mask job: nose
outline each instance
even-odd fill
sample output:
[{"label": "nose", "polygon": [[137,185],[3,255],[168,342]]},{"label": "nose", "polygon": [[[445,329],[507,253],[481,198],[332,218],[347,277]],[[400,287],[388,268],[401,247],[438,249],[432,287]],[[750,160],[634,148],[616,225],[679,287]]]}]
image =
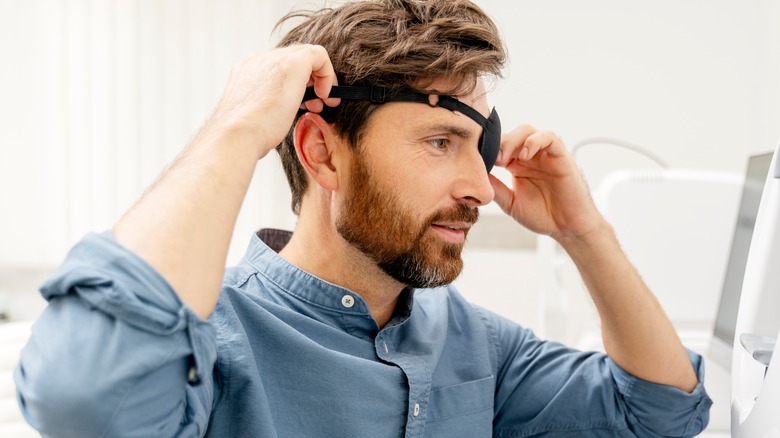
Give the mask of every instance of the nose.
[{"label": "nose", "polygon": [[476,147],[469,149],[469,153],[463,155],[459,161],[457,173],[458,177],[453,187],[453,197],[458,201],[463,202],[472,207],[487,205],[493,200],[495,193],[491,183],[483,160]]}]

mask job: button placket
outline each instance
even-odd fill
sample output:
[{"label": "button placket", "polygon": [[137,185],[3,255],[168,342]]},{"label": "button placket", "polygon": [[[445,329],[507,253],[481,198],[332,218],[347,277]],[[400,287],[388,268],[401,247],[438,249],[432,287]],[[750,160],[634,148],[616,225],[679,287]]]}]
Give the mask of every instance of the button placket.
[{"label": "button placket", "polygon": [[425,407],[428,401],[431,384],[431,372],[425,360],[414,355],[402,354],[403,349],[395,345],[393,336],[398,328],[393,326],[384,329],[375,339],[375,348],[378,356],[383,360],[394,364],[400,367],[406,376],[408,385],[407,414],[407,424],[405,430],[405,437],[420,437],[424,435],[426,416]]}]

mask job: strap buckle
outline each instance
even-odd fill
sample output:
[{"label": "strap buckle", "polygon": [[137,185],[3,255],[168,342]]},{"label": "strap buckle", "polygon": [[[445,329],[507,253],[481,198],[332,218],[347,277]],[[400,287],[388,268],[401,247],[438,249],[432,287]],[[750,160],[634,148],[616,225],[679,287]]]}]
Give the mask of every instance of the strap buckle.
[{"label": "strap buckle", "polygon": [[369,93],[369,101],[374,104],[383,104],[386,100],[386,88],[379,86],[371,86]]}]

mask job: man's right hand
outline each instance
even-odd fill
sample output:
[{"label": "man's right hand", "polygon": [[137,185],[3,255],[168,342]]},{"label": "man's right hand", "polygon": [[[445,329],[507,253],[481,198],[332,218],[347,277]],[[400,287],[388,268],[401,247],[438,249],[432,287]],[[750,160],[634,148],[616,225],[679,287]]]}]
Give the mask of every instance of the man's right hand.
[{"label": "man's right hand", "polygon": [[222,96],[211,121],[218,126],[227,126],[248,130],[258,136],[258,158],[261,158],[282,141],[289,129],[301,104],[306,87],[313,86],[316,93],[321,98],[307,102],[305,108],[313,112],[321,112],[324,104],[334,107],[340,103],[339,98],[326,98],[330,92],[331,86],[337,85],[337,79],[327,52],[322,46],[310,45],[297,45],[277,49],[267,52],[250,55],[233,68]]},{"label": "man's right hand", "polygon": [[[214,114],[192,142],[145,195],[118,221],[113,230],[116,240],[145,260],[163,276],[183,301],[204,318],[211,313],[219,296],[227,253],[236,220],[256,167],[257,161],[282,141],[293,123],[307,86],[314,86],[317,96],[327,96],[337,79],[325,49],[319,46],[302,45],[278,49],[262,54],[251,55],[234,68],[222,97]],[[305,107],[311,111],[321,111],[324,104],[338,105],[338,98],[308,101]]]}]

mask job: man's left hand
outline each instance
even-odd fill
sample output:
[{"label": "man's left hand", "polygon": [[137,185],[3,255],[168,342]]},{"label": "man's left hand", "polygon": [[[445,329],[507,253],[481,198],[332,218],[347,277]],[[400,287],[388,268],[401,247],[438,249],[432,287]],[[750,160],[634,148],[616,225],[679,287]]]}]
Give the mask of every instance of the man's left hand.
[{"label": "man's left hand", "polygon": [[537,233],[549,235],[557,240],[582,237],[601,226],[604,220],[592,200],[589,190],[573,157],[568,151],[562,140],[553,131],[540,131],[529,125],[520,125],[511,132],[503,134],[500,154],[495,165],[507,169],[512,176],[512,188],[507,187],[504,183],[491,174],[490,179],[495,191],[495,200],[502,210],[528,229]]}]

